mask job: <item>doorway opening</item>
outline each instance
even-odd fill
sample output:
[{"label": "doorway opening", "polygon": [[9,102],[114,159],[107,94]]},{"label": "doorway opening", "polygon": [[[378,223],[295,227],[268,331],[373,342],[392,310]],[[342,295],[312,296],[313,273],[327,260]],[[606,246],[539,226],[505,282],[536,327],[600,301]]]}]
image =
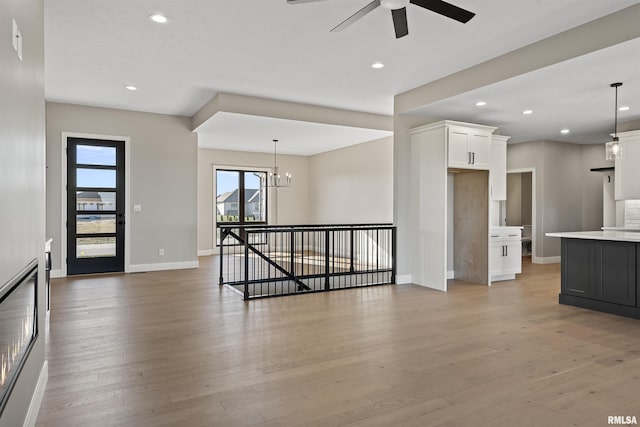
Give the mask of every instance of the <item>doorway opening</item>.
[{"label": "doorway opening", "polygon": [[502,202],[501,217],[504,226],[518,226],[522,227],[522,257],[535,258],[534,247],[535,249],[535,171],[531,170],[507,171],[507,198],[505,202]]}]

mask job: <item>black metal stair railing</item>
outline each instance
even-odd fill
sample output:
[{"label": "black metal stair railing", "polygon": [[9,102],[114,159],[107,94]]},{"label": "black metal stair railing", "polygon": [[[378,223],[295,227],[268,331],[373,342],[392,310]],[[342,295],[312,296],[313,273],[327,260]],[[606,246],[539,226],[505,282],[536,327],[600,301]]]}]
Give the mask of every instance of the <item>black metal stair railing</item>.
[{"label": "black metal stair railing", "polygon": [[395,283],[395,248],[396,228],[389,224],[360,224],[356,225],[302,225],[286,226],[244,225],[220,225],[220,285],[226,285],[242,294],[245,299],[275,296]]}]

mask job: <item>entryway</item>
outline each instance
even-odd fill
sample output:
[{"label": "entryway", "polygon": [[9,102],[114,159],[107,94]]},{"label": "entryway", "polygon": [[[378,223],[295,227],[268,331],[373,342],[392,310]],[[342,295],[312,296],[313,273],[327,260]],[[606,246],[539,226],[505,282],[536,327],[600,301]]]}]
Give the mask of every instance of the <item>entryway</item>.
[{"label": "entryway", "polygon": [[125,261],[124,253],[125,249],[125,141],[67,137],[67,144],[67,275],[93,273],[120,272],[124,271]]}]

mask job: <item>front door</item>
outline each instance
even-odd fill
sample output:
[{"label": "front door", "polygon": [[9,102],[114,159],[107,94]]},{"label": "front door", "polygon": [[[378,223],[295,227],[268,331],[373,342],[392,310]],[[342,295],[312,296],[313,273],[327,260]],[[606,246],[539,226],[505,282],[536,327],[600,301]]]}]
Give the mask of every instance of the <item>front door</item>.
[{"label": "front door", "polygon": [[124,141],[116,141],[69,137],[67,141],[67,274],[118,272],[124,271],[125,192]]}]

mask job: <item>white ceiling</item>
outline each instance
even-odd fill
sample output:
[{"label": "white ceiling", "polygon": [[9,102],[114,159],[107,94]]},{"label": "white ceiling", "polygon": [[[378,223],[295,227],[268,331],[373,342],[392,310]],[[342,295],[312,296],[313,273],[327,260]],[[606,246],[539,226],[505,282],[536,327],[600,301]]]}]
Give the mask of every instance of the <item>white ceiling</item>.
[{"label": "white ceiling", "polygon": [[[330,29],[366,4],[368,0],[333,0],[289,6],[285,0],[109,0],[47,0],[45,6],[46,98],[52,101],[191,116],[218,92],[235,93],[375,113],[392,114],[394,95],[557,33],[637,3],[633,0],[459,0],[452,2],[478,14],[467,24],[460,24],[413,5],[408,6],[409,36],[396,41],[389,11],[379,8],[343,32],[329,33]],[[519,99],[533,99],[552,117],[558,117],[567,111],[562,104],[571,101],[570,95],[594,90],[593,99],[606,104],[612,97],[609,75],[600,82],[585,81],[583,87],[578,87],[578,79],[569,86],[558,85],[546,99],[534,97],[544,91],[540,86],[519,87]],[[491,109],[503,102],[511,112],[514,99],[499,98],[504,89],[496,85]],[[171,20],[165,25],[155,24],[146,17],[152,12],[161,12]],[[575,117],[587,117],[594,104],[574,104]],[[506,115],[494,118],[511,133],[517,130]],[[457,98],[441,103],[440,107],[454,109],[468,100]],[[383,61],[387,66],[379,71],[369,68],[374,61]],[[225,123],[230,145],[234,145],[228,119],[220,119]],[[130,92],[123,89],[126,84],[138,85],[139,91]],[[561,77],[554,74],[539,80],[547,83]],[[568,66],[568,70],[581,76],[585,70]],[[590,122],[604,123],[604,117],[591,117]],[[621,90],[621,95],[632,85],[630,80]],[[635,53],[626,58],[632,61],[639,56]],[[261,132],[269,141],[275,137]],[[432,114],[428,107],[420,114]]]},{"label": "white ceiling", "polygon": [[[413,113],[429,117],[479,123],[499,127],[502,134],[512,136],[509,142],[513,143],[544,139],[588,144],[593,143],[602,143],[610,139],[609,134],[614,132],[615,92],[609,85],[615,82],[624,82],[618,90],[618,105],[631,107],[628,111],[618,111],[618,122],[640,119],[640,38],[624,43],[488,86],[419,108]],[[488,104],[480,108],[474,105],[481,100]],[[535,111],[530,115],[523,115],[522,111],[529,109]],[[572,131],[564,136],[559,131],[566,128]]]}]

